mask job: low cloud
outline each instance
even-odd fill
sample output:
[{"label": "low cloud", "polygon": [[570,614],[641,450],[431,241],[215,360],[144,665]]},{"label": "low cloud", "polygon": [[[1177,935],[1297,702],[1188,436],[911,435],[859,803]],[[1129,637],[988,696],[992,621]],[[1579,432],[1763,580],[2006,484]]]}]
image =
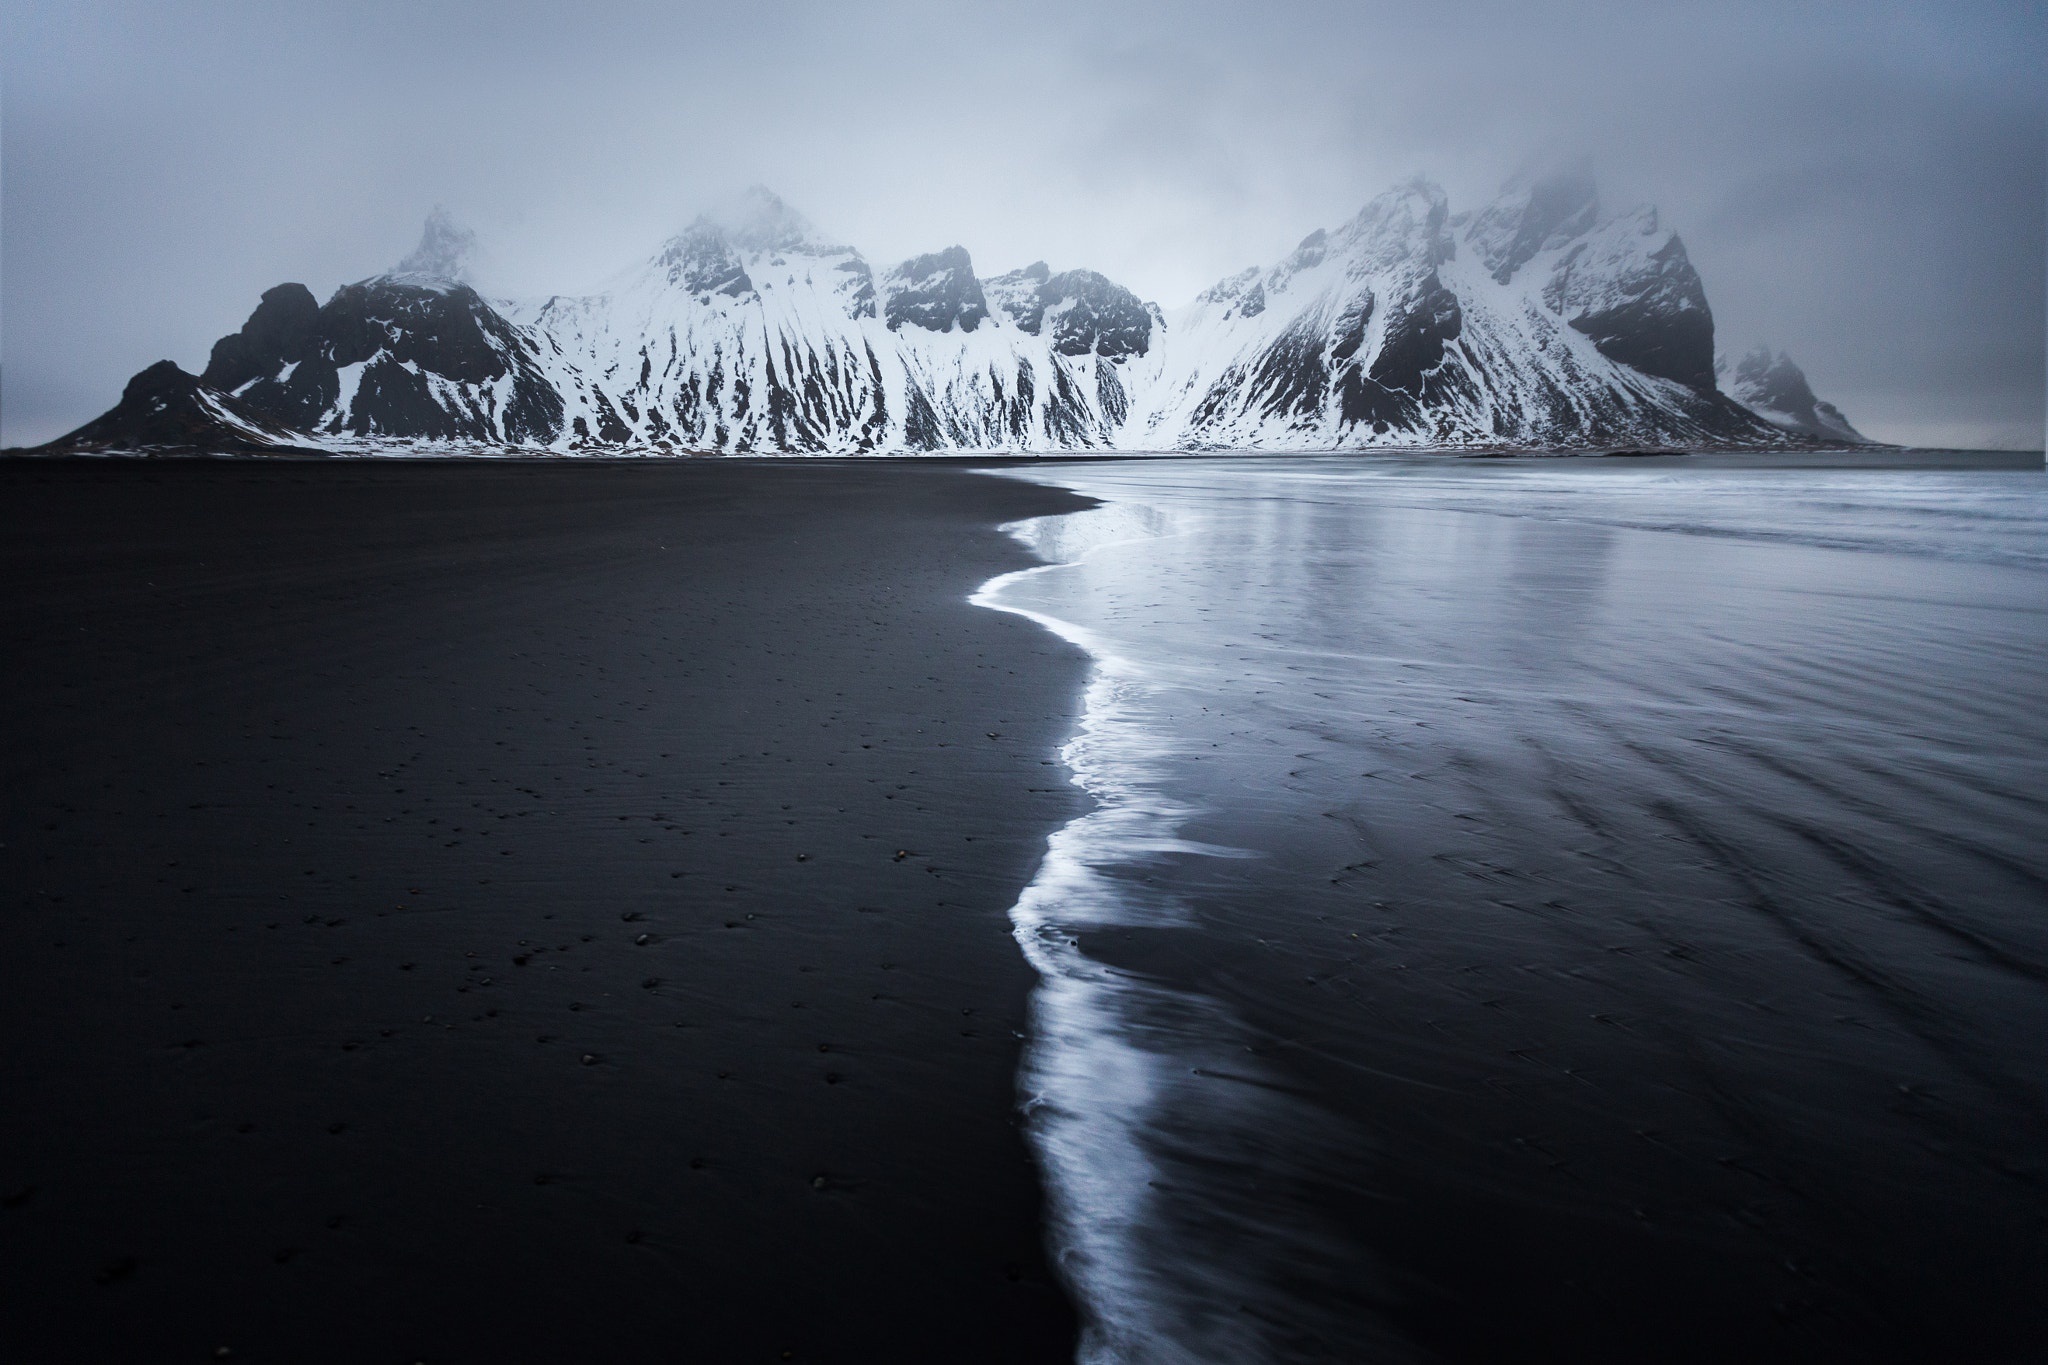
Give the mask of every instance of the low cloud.
[{"label": "low cloud", "polygon": [[1656,201],[1699,262],[1726,343],[1784,346],[1866,431],[1902,439],[2042,441],[2047,41],[2031,4],[1814,5],[1296,5],[1258,9],[1223,4],[770,6],[458,4],[8,3],[7,8],[0,284],[5,307],[0,428],[10,444],[51,438],[110,405],[128,374],[164,356],[194,369],[270,285],[292,278],[325,292],[396,263],[414,244],[427,209],[444,202],[484,238],[486,285],[518,294],[584,290],[648,251],[703,206],[759,180],[880,262],[959,242],[988,274],[1039,259],[1102,270],[1171,309],[1225,273],[1273,259],[1399,177],[1423,171],[1468,207],[1525,167],[1586,159],[1611,203]]}]

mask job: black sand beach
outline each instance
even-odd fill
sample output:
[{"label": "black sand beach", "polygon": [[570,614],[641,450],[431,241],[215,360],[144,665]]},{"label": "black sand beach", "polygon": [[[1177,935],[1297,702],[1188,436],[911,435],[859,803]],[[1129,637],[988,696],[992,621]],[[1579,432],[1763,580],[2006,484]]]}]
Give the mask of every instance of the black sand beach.
[{"label": "black sand beach", "polygon": [[1004,915],[1075,796],[1051,754],[1070,724],[1085,660],[1023,620],[967,604],[977,583],[1027,561],[995,524],[1084,505],[1069,495],[935,465],[174,463],[0,463],[7,726],[0,932],[0,1336],[14,1361],[248,1361],[1053,1360],[1071,1355],[1074,1317],[1043,1262],[1037,1181],[1014,1115],[1014,1076],[1030,975]]},{"label": "black sand beach", "polygon": [[1475,463],[1420,457],[1123,462],[1045,472],[1105,505],[1045,530],[1058,568],[1012,580],[995,598],[1087,642],[1103,661],[1070,763],[1101,804],[1053,836],[1032,946],[1048,977],[1025,1063],[1066,1146],[1047,1143],[1054,1188],[1096,1195],[1076,1231],[1104,1248],[1081,1292],[1129,1340],[1190,1348],[1114,1359],[1865,1363],[2036,1359],[2048,1337],[2048,918],[2048,717],[2048,502],[2038,463],[1886,452],[1861,470],[1672,465],[1643,473],[1609,461]]},{"label": "black sand beach", "polygon": [[[2024,471],[1669,475],[1303,460],[1092,464],[1053,475],[1106,505],[1044,529],[1060,568],[968,595],[1029,558],[997,525],[1091,505],[1075,493],[936,462],[0,462],[1,682],[10,709],[0,832],[0,1361],[573,1361],[1070,1361],[1079,1329],[1044,1248],[1061,1237],[1094,1346],[1121,1360],[1793,1361],[2030,1359],[2044,1330],[2042,810],[2040,495]],[[1019,1066],[1041,1105],[1028,1148],[1017,1111]],[[1027,946],[1047,975],[1026,1044]],[[1052,627],[1101,651],[1083,721],[1084,659]]]}]

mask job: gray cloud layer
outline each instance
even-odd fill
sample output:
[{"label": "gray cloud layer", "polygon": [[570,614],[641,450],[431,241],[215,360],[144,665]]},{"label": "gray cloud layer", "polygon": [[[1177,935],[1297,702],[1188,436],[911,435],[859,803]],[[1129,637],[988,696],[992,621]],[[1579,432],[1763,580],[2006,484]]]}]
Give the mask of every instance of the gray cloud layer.
[{"label": "gray cloud layer", "polygon": [[42,441],[105,409],[130,373],[163,356],[195,368],[272,283],[302,279],[319,293],[392,264],[412,246],[427,208],[443,201],[485,239],[487,285],[516,294],[583,289],[646,252],[705,205],[761,180],[878,261],[962,242],[985,274],[1038,259],[1100,269],[1170,308],[1242,265],[1268,262],[1398,178],[1421,170],[1470,206],[1520,168],[1589,158],[1611,203],[1652,200],[1681,231],[1706,280],[1725,348],[1762,340],[1792,350],[1820,388],[1872,434],[1925,443],[2042,444],[2048,36],[2033,4],[1300,4],[730,5],[465,3],[6,3],[0,229],[5,441]]}]

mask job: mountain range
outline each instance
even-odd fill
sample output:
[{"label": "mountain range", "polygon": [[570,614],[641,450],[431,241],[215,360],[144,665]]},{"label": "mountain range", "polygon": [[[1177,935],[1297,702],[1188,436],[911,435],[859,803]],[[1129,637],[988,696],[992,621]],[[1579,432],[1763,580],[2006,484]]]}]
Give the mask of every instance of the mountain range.
[{"label": "mountain range", "polygon": [[1095,271],[1038,264],[983,277],[960,245],[883,267],[826,238],[768,190],[752,190],[734,212],[701,218],[592,294],[488,300],[470,282],[477,239],[437,209],[417,248],[391,271],[340,288],[324,303],[296,282],[268,289],[240,331],[220,339],[197,377],[163,361],[137,375],[112,411],[54,443],[52,449],[416,453],[476,448],[584,453],[813,453],[1204,449],[1754,447],[1864,440],[1785,355],[1762,350],[1717,367],[1712,310],[1682,243],[1651,208],[1606,212],[1590,177],[1569,174],[1511,184],[1484,209],[1453,213],[1441,188],[1419,178],[1382,193],[1340,227],[1312,232],[1282,261],[1229,276],[1171,315]]}]

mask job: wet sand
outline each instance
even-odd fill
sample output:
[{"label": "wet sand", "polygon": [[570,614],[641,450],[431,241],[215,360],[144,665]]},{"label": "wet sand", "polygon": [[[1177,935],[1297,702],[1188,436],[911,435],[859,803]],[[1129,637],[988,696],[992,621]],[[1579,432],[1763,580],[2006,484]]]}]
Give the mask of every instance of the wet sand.
[{"label": "wet sand", "polygon": [[2033,1359],[2048,1339],[2048,894],[2048,716],[2048,495],[2038,468],[1943,464],[1835,471],[1441,461],[1303,458],[1104,465],[1045,474],[1105,505],[1040,530],[1046,568],[990,592],[1104,656],[1070,762],[1101,804],[1058,835],[1032,894],[1049,981],[1025,1065],[1045,1086],[1052,1208],[1095,1255],[1077,1290],[1132,1358],[1273,1361],[1839,1362]]},{"label": "wet sand", "polygon": [[1086,505],[1070,495],[937,464],[406,465],[0,462],[0,685],[9,713],[0,814],[0,1268],[0,1336],[14,1360],[319,1361],[1052,1360],[1070,1357],[1075,1321],[1043,1260],[1038,1183],[1015,1114],[1015,1072],[1031,977],[1004,915],[1077,797],[1051,757],[1070,725],[1086,660],[1023,620],[967,604],[977,583],[1027,561],[995,524]]}]

